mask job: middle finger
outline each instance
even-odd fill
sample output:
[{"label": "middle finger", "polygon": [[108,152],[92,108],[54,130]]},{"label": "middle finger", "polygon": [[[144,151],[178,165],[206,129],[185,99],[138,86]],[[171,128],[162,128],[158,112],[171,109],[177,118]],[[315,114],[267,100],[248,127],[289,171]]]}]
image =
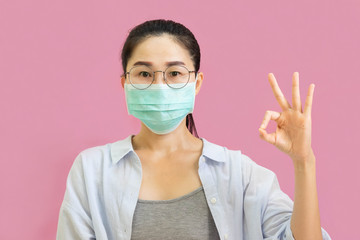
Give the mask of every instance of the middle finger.
[{"label": "middle finger", "polygon": [[301,100],[300,98],[299,81],[299,74],[298,72],[294,72],[293,77],[292,98],[293,109],[298,111],[302,112]]}]

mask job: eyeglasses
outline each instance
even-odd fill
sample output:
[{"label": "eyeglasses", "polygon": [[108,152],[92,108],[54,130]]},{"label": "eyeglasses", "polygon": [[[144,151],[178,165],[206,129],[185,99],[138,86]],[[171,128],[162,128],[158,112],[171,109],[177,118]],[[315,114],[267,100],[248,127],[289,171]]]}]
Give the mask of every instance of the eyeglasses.
[{"label": "eyeglasses", "polygon": [[167,85],[171,88],[179,89],[185,87],[189,81],[191,72],[195,72],[196,77],[196,71],[190,71],[184,66],[176,65],[170,66],[164,71],[154,71],[149,67],[145,65],[139,65],[131,68],[129,71],[125,73],[125,77],[129,74],[129,81],[136,89],[143,90],[149,87],[154,82],[155,78],[155,72],[163,72],[163,78]]}]

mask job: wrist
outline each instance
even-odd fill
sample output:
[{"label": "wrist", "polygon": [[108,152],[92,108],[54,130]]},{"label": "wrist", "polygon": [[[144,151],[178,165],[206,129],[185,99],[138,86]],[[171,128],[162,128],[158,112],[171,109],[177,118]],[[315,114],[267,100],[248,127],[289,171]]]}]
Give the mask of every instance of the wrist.
[{"label": "wrist", "polygon": [[316,160],[315,155],[314,155],[312,150],[311,149],[311,153],[306,157],[299,159],[293,159],[292,158],[293,162],[295,173],[304,173],[315,170]]}]

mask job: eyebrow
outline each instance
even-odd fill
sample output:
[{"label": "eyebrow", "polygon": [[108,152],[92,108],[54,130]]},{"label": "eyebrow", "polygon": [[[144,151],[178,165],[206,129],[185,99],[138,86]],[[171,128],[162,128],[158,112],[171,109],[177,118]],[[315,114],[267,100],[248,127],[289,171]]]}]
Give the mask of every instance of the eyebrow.
[{"label": "eyebrow", "polygon": [[[166,62],[166,66],[170,67],[168,66],[179,65],[185,65],[185,63],[181,61],[169,61],[171,62]],[[143,65],[151,67],[149,66],[152,66],[152,63],[151,62],[143,61],[137,61],[133,66]]]}]

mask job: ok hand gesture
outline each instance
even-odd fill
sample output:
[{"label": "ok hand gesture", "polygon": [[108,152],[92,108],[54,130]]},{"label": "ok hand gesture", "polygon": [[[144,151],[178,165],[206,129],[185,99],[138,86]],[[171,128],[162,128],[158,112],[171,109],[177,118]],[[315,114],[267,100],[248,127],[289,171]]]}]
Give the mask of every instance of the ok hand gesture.
[{"label": "ok hand gesture", "polygon": [[[292,107],[284,96],[278,85],[274,75],[271,73],[268,74],[268,78],[274,94],[282,110],[281,113],[274,111],[266,111],[265,115],[259,130],[260,134],[260,138],[274,145],[279,149],[290,156],[295,164],[303,164],[314,155],[311,146],[311,111],[313,96],[315,85],[311,84],[309,87],[305,103],[304,110],[302,110],[299,87],[299,72],[294,72],[292,79]],[[274,120],[277,124],[276,132],[268,134],[266,128],[270,120]]]}]

